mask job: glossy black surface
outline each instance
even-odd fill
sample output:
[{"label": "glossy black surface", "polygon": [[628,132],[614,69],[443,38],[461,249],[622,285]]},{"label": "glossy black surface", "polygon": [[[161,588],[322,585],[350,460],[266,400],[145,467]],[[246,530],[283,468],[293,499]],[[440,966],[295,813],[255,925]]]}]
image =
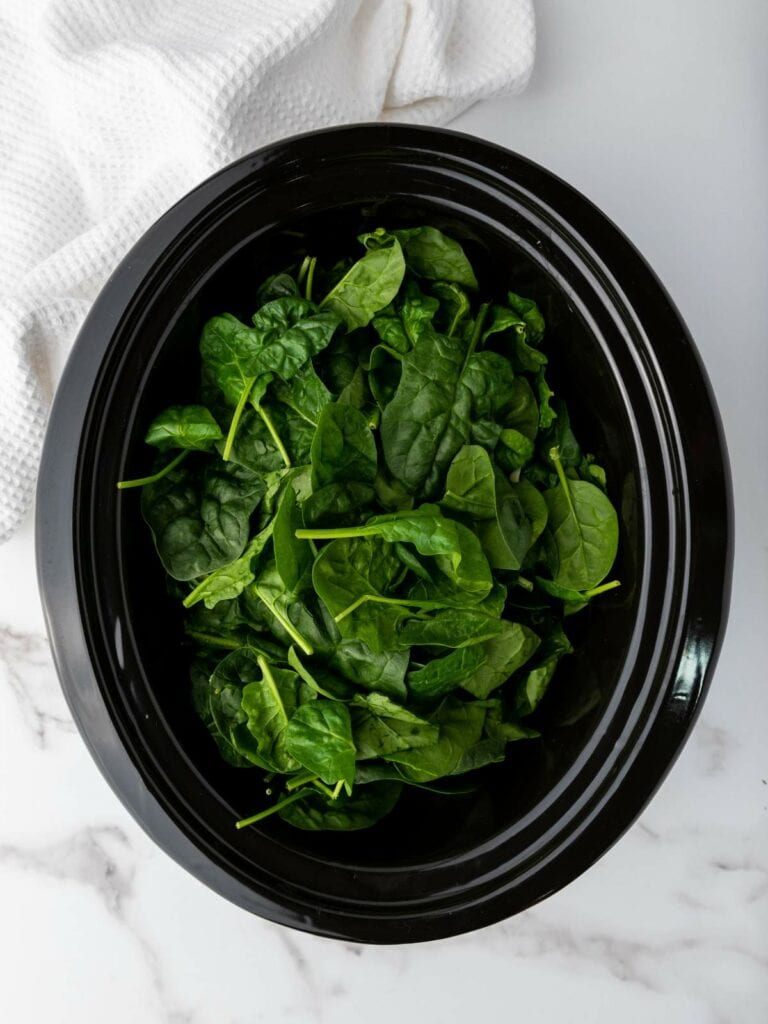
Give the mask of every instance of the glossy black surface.
[{"label": "glossy black surface", "polygon": [[[76,343],[54,404],[39,483],[37,532],[40,581],[52,644],[67,699],[94,757],[121,799],[150,835],[182,865],[224,896],[265,917],[309,931],[371,942],[422,941],[479,927],[521,910],[560,888],[597,859],[635,818],[678,754],[708,685],[725,622],[730,582],[730,487],[722,433],[707,381],[685,327],[659,282],[623,235],[587,200],[543,169],[498,147],[456,133],[399,126],[358,126],[301,136],[269,147],[220,172],[171,209],[130,252],[100,295]],[[151,414],[172,401],[187,401],[195,391],[197,334],[204,317],[225,310],[250,313],[255,284],[299,247],[328,259],[347,249],[350,235],[364,227],[431,222],[462,239],[483,280],[501,293],[507,284],[544,304],[554,380],[569,400],[577,433],[607,468],[611,494],[620,511],[622,533],[618,574],[624,584],[573,621],[580,652],[563,664],[538,717],[544,740],[511,745],[508,762],[484,773],[479,794],[453,799],[412,791],[391,817],[368,832],[309,835],[271,819],[261,827],[235,832],[232,820],[254,810],[262,799],[254,773],[223,765],[189,706],[185,654],[157,562],[133,492],[117,493],[114,481],[142,473],[148,458],[141,439]]]}]

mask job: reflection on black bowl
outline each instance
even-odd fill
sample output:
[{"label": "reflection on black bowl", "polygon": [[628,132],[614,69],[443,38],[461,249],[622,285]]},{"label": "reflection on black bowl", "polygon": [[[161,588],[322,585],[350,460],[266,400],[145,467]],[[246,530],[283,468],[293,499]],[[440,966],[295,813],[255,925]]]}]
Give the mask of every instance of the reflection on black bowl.
[{"label": "reflection on black bowl", "polygon": [[[633,820],[669,768],[692,724],[710,676],[725,622],[730,578],[730,490],[724,446],[712,396],[687,331],[665,292],[637,252],[592,204],[547,172],[512,153],[460,134],[398,126],[360,126],[314,133],[275,144],[225,169],[181,201],[146,234],[108,282],[80,334],[54,405],[41,471],[38,509],[39,574],[53,647],[65,691],[84,738],[112,786],[147,832],[182,865],[226,897],[265,917],[318,933],[376,942],[419,940],[467,931],[519,911],[561,887],[597,859]],[[117,493],[114,481],[141,471],[147,460],[141,436],[156,409],[189,399],[196,387],[196,343],[202,321],[223,309],[249,314],[256,282],[301,248],[330,260],[354,233],[380,224],[432,223],[462,240],[483,281],[500,293],[508,286],[541,302],[548,321],[548,351],[578,432],[605,467],[622,524],[618,575],[624,584],[575,620],[579,653],[563,663],[537,718],[544,739],[511,745],[508,761],[482,773],[480,791],[460,798],[410,791],[390,817],[365,833],[307,834],[273,820],[237,833],[232,821],[252,811],[259,795],[254,773],[225,766],[189,706],[185,648],[134,492]]]}]

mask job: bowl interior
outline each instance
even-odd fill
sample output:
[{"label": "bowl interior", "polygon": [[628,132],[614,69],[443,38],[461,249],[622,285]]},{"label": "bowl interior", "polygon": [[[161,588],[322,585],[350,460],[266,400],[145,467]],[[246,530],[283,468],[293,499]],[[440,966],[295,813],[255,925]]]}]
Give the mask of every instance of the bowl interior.
[{"label": "bowl interior", "polygon": [[[609,494],[620,513],[621,539],[615,573],[623,585],[566,623],[577,654],[562,660],[548,694],[532,721],[542,732],[542,739],[509,744],[506,762],[475,773],[476,793],[449,797],[408,788],[394,813],[372,829],[356,833],[305,833],[271,819],[260,828],[237,834],[238,848],[258,858],[258,834],[265,833],[283,848],[356,869],[434,862],[478,848],[499,832],[531,818],[540,802],[560,785],[588,748],[621,672],[635,624],[638,574],[643,562],[643,525],[638,499],[639,465],[625,400],[604,346],[541,258],[533,257],[525,241],[466,215],[457,216],[434,202],[397,199],[301,212],[238,246],[217,243],[223,255],[212,272],[187,281],[174,308],[166,309],[167,322],[151,324],[127,357],[142,387],[130,413],[114,427],[129,430],[120,458],[129,475],[141,475],[151,458],[141,438],[152,415],[169,404],[189,402],[196,396],[199,368],[197,346],[201,326],[209,316],[227,311],[248,319],[253,310],[256,287],[263,278],[308,251],[328,263],[355,250],[355,234],[382,225],[434,224],[462,241],[476,269],[483,294],[501,301],[507,288],[537,300],[548,322],[545,349],[550,358],[549,383],[568,403],[576,436],[607,470]],[[139,510],[138,494],[124,495],[119,518],[119,570],[125,590],[130,667],[138,683],[126,697],[137,720],[151,716],[175,757],[192,802],[204,802],[222,830],[230,830],[235,819],[259,809],[266,802],[259,771],[227,767],[192,709],[188,679],[189,649],[184,646],[179,607],[167,594],[163,572]]]}]

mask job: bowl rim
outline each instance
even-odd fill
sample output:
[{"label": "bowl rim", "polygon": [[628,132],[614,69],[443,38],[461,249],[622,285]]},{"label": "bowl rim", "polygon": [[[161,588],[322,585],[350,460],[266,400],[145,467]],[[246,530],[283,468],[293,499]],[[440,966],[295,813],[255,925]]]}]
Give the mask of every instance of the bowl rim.
[{"label": "bowl rim", "polygon": [[[69,707],[88,748],[116,794],[148,834],[181,865],[225,897],[272,920],[323,935],[370,942],[403,942],[445,937],[498,921],[561,888],[601,857],[637,817],[670,769],[695,722],[714,669],[727,622],[732,558],[732,490],[723,430],[709,381],[683,320],[648,264],[616,226],[586,198],[551,172],[500,146],[455,131],[390,124],[362,124],[308,132],[265,146],[217,172],[181,199],[143,235],[119,265],[98,296],[75,342],[54,400],[41,461],[36,518],[38,580],[54,660]],[[689,547],[698,557],[688,560],[687,594],[675,647],[674,686],[661,693],[620,779],[590,808],[588,837],[584,826],[570,847],[566,864],[560,855],[545,863],[523,897],[519,879],[502,881],[492,894],[476,894],[455,908],[418,908],[415,900],[409,912],[371,917],[348,910],[311,907],[296,900],[255,890],[214,852],[195,840],[147,782],[104,700],[79,606],[76,516],[78,465],[93,385],[129,310],[165,252],[212,205],[277,161],[290,159],[309,139],[314,147],[346,141],[352,149],[375,144],[391,151],[426,150],[453,159],[459,151],[469,174],[469,161],[511,186],[521,169],[538,174],[558,200],[555,211],[568,210],[568,223],[595,221],[603,245],[616,246],[631,264],[637,289],[653,295],[656,313],[678,335],[688,360],[686,372],[696,374],[695,424],[681,424],[685,430],[707,438],[706,463],[697,477],[686,474],[683,494]],[[705,478],[717,487],[709,502],[720,511],[716,530],[701,519],[705,512],[694,504]],[[635,313],[620,282],[603,266],[617,292]],[[580,235],[586,258],[600,261],[600,254]],[[696,586],[701,561],[707,564],[707,586]]]}]

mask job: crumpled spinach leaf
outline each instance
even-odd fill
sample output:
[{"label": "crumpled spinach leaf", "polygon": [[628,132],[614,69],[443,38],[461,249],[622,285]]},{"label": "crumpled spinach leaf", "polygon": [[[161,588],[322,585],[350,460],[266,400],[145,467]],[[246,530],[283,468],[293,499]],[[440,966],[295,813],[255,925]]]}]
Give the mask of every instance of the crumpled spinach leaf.
[{"label": "crumpled spinach leaf", "polygon": [[209,573],[231,562],[242,554],[248,541],[250,516],[266,492],[263,478],[242,467],[208,459],[201,472],[187,460],[166,476],[143,489],[141,503],[143,515],[152,532],[158,554],[167,573],[176,580],[191,580]]}]

